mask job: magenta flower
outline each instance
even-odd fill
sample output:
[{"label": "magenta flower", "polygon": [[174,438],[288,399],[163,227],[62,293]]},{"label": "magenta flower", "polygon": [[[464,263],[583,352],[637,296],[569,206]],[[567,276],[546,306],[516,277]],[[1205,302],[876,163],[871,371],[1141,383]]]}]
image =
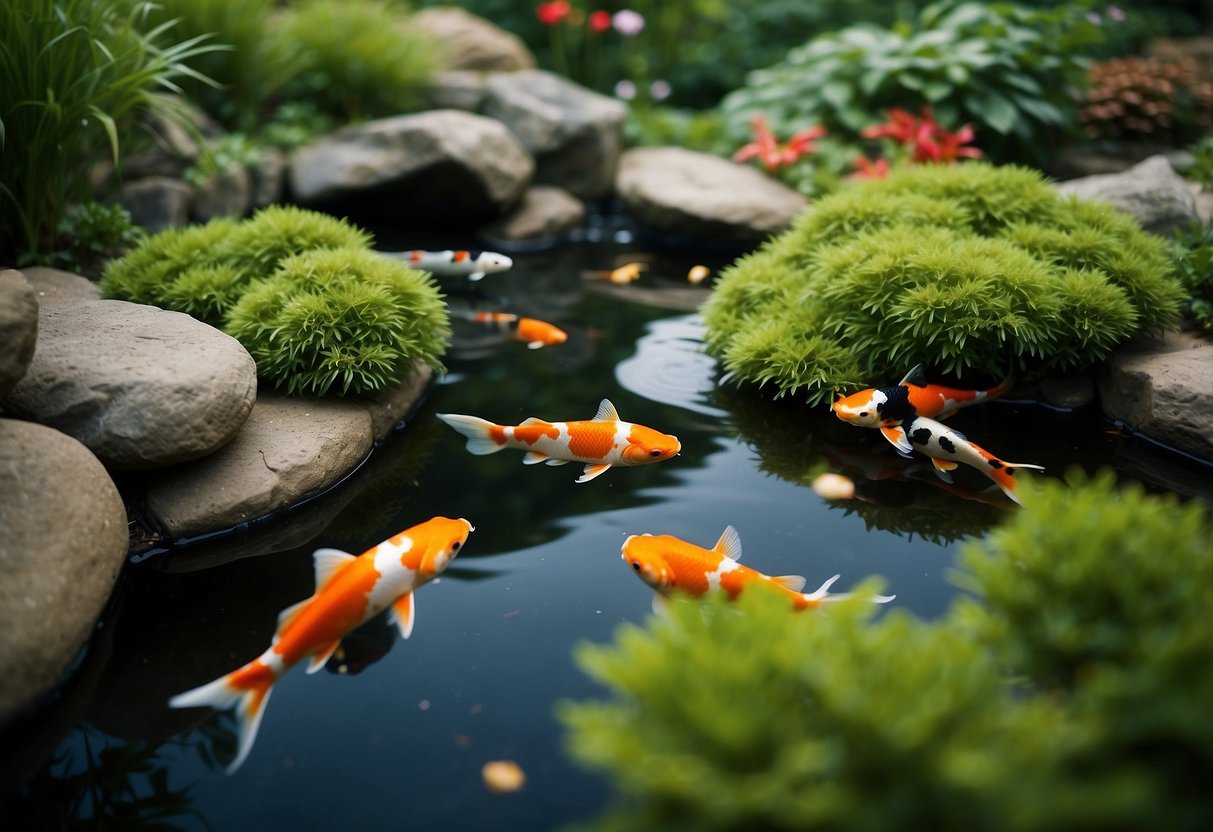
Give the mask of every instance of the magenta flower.
[{"label": "magenta flower", "polygon": [[645,21],[643,15],[635,11],[626,9],[615,13],[612,19],[613,26],[623,37],[632,37],[640,33],[645,28]]}]

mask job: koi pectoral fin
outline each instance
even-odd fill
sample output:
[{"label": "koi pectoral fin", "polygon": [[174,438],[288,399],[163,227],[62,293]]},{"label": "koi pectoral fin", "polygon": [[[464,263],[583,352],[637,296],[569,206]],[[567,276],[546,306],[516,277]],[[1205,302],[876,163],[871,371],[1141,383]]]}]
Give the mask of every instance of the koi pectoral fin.
[{"label": "koi pectoral fin", "polygon": [[306,672],[309,674],[314,674],[324,667],[328,661],[340,646],[340,640],[337,640],[324,646],[313,653],[310,659]]},{"label": "koi pectoral fin", "polygon": [[582,483],[590,481],[604,473],[612,466],[608,464],[587,464],[584,468],[581,476],[575,482]]},{"label": "koi pectoral fin", "polygon": [[486,272],[482,271],[476,271],[478,272],[473,272],[468,275],[469,281],[478,281],[485,277]]},{"label": "koi pectoral fin", "polygon": [[899,425],[882,425],[879,430],[885,438],[894,446],[901,455],[907,457],[911,456],[912,447],[910,442],[903,427]]},{"label": "koi pectoral fin", "polygon": [[935,458],[931,458],[936,473],[941,480],[950,484],[953,483],[953,478],[950,472],[954,470],[959,466],[957,462]]},{"label": "koi pectoral fin", "polygon": [[402,638],[407,639],[411,636],[415,622],[416,606],[413,592],[408,592],[397,600],[392,607],[395,620]]},{"label": "koi pectoral fin", "polygon": [[523,459],[523,463],[527,465],[542,463],[549,460],[549,457],[545,454],[536,451],[526,452]]}]

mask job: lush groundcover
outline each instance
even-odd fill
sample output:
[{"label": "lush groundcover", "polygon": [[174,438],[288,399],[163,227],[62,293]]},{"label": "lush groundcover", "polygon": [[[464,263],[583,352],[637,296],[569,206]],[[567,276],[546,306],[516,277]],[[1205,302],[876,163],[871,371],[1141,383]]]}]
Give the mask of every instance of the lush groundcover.
[{"label": "lush groundcover", "polygon": [[939,373],[1000,375],[1011,361],[1063,371],[1084,368],[1101,359],[1139,329],[1163,327],[1174,320],[1184,297],[1165,241],[1141,231],[1132,218],[1106,205],[1058,196],[1039,172],[1021,167],[968,163],[960,165],[917,165],[897,170],[886,179],[847,187],[813,205],[785,232],[725,270],[704,310],[708,345],[735,379],[773,385],[779,395],[803,391],[812,404],[901,375],[912,365],[923,361]]},{"label": "lush groundcover", "polygon": [[[1213,813],[1213,631],[1207,618],[1213,602],[1213,530],[1206,506],[1117,487],[1109,474],[1089,481],[1076,473],[1065,482],[1025,483],[1022,512],[994,534],[965,548],[955,580],[979,597],[963,597],[937,622],[894,610],[883,616],[861,597],[796,615],[778,595],[747,591],[733,604],[721,598],[676,602],[645,626],[621,626],[613,646],[581,646],[579,664],[615,694],[607,702],[563,703],[559,711],[577,760],[612,773],[624,796],[595,829],[750,830],[922,828],[941,830],[1204,829]],[[880,589],[870,580],[856,594]]]}]

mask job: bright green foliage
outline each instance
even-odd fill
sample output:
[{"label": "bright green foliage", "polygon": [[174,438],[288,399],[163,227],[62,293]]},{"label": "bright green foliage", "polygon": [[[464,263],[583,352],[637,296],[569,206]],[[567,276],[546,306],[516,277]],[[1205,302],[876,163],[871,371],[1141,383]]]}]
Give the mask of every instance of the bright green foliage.
[{"label": "bright green foliage", "polygon": [[80,162],[105,149],[115,162],[120,161],[119,135],[127,120],[145,111],[167,109],[157,93],[175,90],[178,79],[198,76],[189,65],[211,49],[200,37],[173,42],[174,33],[168,25],[144,33],[136,24],[150,4],[138,2],[114,3],[109,0],[21,0],[0,5],[0,261],[33,262],[55,246],[56,230],[69,205],[82,200],[88,193],[88,166]]},{"label": "bright green foliage", "polygon": [[273,275],[253,283],[229,313],[225,330],[243,344],[257,363],[259,375],[287,391],[321,395],[336,390],[343,394],[376,391],[407,376],[418,358],[440,369],[439,357],[450,334],[446,308],[430,276],[363,248],[316,249],[283,260]]},{"label": "bright green foliage", "polygon": [[1104,205],[1059,198],[1036,171],[969,163],[955,166],[924,165],[898,169],[886,179],[838,191],[803,214],[791,229],[725,270],[704,310],[709,350],[721,357],[730,378],[775,386],[778,396],[803,390],[812,404],[900,375],[917,362],[957,376],[976,370],[995,377],[1005,370],[1008,353],[1027,363],[1045,362],[1060,369],[1081,368],[1099,360],[1138,329],[1170,325],[1183,298],[1164,242],[1141,231],[1131,219]]},{"label": "bright green foliage", "polygon": [[250,281],[272,274],[282,260],[292,255],[316,249],[345,248],[369,248],[372,239],[367,232],[341,219],[292,206],[269,206],[243,222],[221,217],[202,225],[171,229],[159,233],[124,257],[107,264],[100,286],[105,296],[158,306],[187,313],[218,326]]},{"label": "bright green foliage", "polygon": [[1206,507],[1146,496],[1132,488],[1117,492],[1108,478],[1024,484],[1024,507],[1005,528],[966,551],[966,580],[986,601],[960,600],[943,620],[927,623],[895,610],[880,618],[862,597],[797,614],[778,596],[748,589],[734,604],[719,596],[671,603],[669,615],[621,627],[612,646],[579,646],[575,657],[584,670],[614,692],[611,701],[559,705],[575,759],[613,774],[623,800],[593,828],[694,830],[893,829],[899,828],[1011,830],[1202,828],[1213,808],[1207,785],[1213,772],[1213,630],[1207,623],[1213,596],[1213,529]]},{"label": "bright green foliage", "polygon": [[422,93],[434,68],[434,46],[429,38],[410,26],[402,8],[373,0],[304,0],[285,14],[278,26],[278,34],[291,50],[290,77],[282,92],[290,100],[309,101],[324,112],[344,121],[395,115],[418,108]]},{"label": "bright green foliage", "polygon": [[145,230],[134,224],[129,212],[120,205],[108,205],[89,200],[76,205],[59,222],[57,236],[60,247],[43,255],[19,258],[18,263],[23,266],[27,262],[50,266],[78,273],[91,275],[100,270],[103,262],[119,256],[144,241],[147,236]]},{"label": "bright green foliage", "polygon": [[1172,244],[1181,283],[1189,297],[1185,304],[1186,312],[1205,333],[1213,332],[1213,227],[1194,222],[1188,226],[1175,231]]},{"label": "bright green foliage", "polygon": [[1085,56],[1102,36],[1099,28],[1086,19],[1076,5],[1038,11],[1012,5],[946,0],[923,9],[914,24],[887,28],[863,24],[818,36],[788,53],[786,61],[750,74],[746,85],[727,96],[721,106],[729,133],[739,145],[746,140],[754,114],[764,113],[776,135],[785,135],[812,124],[823,124],[835,135],[857,140],[860,129],[883,122],[885,112],[892,106],[915,112],[923,105],[932,107],[940,123],[953,127],[973,122],[977,146],[998,161],[1043,161],[1050,135],[1074,125],[1077,106],[1071,92],[1085,83]]}]

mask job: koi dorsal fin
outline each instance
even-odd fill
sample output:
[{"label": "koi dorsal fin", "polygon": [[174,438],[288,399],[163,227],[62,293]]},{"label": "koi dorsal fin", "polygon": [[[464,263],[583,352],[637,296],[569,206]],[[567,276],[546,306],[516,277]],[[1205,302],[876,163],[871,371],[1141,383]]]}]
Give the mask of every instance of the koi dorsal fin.
[{"label": "koi dorsal fin", "polygon": [[313,554],[316,590],[317,592],[344,566],[357,557],[341,550],[326,548],[316,550]]},{"label": "koi dorsal fin", "polygon": [[772,577],[772,581],[781,586],[794,592],[801,592],[806,584],[806,577],[798,575],[785,575],[781,576],[776,576]]},{"label": "koi dorsal fin", "polygon": [[900,385],[911,384],[921,386],[925,384],[926,380],[923,364],[919,363],[908,371],[898,384]]},{"label": "koi dorsal fin", "polygon": [[729,524],[723,532],[713,548],[714,552],[723,556],[731,559],[736,562],[741,560],[742,554],[741,542],[738,534],[734,527]]},{"label": "koi dorsal fin", "polygon": [[610,400],[604,398],[601,402],[593,421],[620,421],[620,418],[615,407]]},{"label": "koi dorsal fin", "polygon": [[550,424],[545,420],[535,417],[529,417],[521,422],[519,426],[538,425],[545,425]]},{"label": "koi dorsal fin", "polygon": [[273,644],[276,644],[284,631],[291,623],[313,599],[307,598],[281,611],[278,618],[276,630],[273,639]]}]

